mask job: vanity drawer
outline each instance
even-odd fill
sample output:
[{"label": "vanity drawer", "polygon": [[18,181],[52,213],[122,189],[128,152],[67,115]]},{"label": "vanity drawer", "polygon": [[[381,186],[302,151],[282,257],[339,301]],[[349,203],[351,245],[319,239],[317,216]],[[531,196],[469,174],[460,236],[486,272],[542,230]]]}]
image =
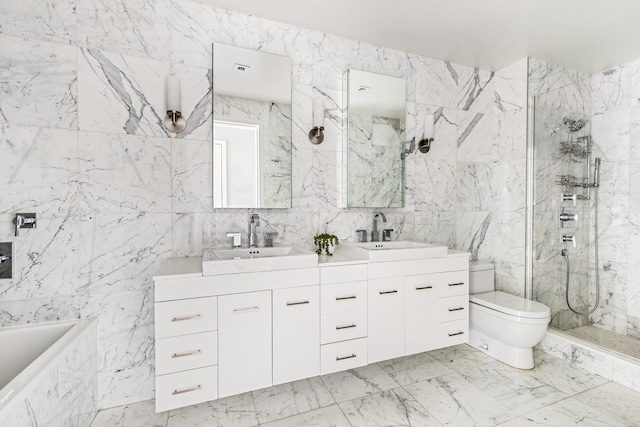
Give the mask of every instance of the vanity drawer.
[{"label": "vanity drawer", "polygon": [[367,280],[367,264],[363,263],[364,264],[358,264],[329,267],[320,267],[320,282],[322,285],[336,283],[340,283]]},{"label": "vanity drawer", "polygon": [[340,283],[328,285],[322,285],[321,290],[321,314],[335,313],[356,310],[367,309],[367,281],[360,281],[348,283]]},{"label": "vanity drawer", "polygon": [[321,375],[347,370],[367,365],[367,338],[345,341],[321,346]]},{"label": "vanity drawer", "polygon": [[446,297],[458,295],[468,295],[469,291],[469,273],[467,269],[463,271],[459,271],[443,273],[439,273],[433,276],[438,276],[439,285],[438,296],[441,297]]},{"label": "vanity drawer", "polygon": [[463,319],[468,319],[469,315],[469,303],[467,295],[452,296],[454,297],[439,298],[437,304],[438,316],[437,318],[439,323]]},{"label": "vanity drawer", "polygon": [[205,298],[198,298],[155,303],[155,334],[156,338],[161,338],[217,330],[217,297],[209,297]]},{"label": "vanity drawer", "polygon": [[161,339],[156,340],[156,374],[161,375],[186,370],[198,368],[217,364],[217,332],[208,332]]},{"label": "vanity drawer", "polygon": [[358,338],[367,336],[367,310],[356,310],[356,311],[328,314],[321,316],[321,344],[325,344]]},{"label": "vanity drawer", "polygon": [[156,412],[160,412],[217,399],[218,395],[217,388],[217,378],[218,376],[217,367],[213,366],[171,374],[158,376],[156,378]]},{"label": "vanity drawer", "polygon": [[441,348],[468,342],[469,332],[469,323],[468,319],[462,319],[450,322],[442,323],[438,324],[438,346]]}]

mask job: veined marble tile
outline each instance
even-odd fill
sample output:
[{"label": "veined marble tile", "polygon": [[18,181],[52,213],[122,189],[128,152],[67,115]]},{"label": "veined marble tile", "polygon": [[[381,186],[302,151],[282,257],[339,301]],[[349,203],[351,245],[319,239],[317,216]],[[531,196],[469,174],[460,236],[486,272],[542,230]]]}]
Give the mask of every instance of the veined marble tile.
[{"label": "veined marble tile", "polygon": [[158,0],[151,2],[144,0],[76,0],[77,18],[78,44],[84,47],[109,52],[146,57],[167,61],[170,55],[170,33],[169,24],[172,19],[169,15],[169,0]]},{"label": "veined marble tile", "polygon": [[334,404],[335,402],[328,390],[319,377],[313,377],[311,378],[275,386],[255,391],[252,392],[259,422],[264,423],[284,418],[313,410]]},{"label": "veined marble tile", "polygon": [[152,399],[122,406],[114,407],[99,411],[90,427],[132,426],[136,426],[163,427],[167,425],[169,412],[155,413],[155,403]]},{"label": "veined marble tile", "polygon": [[504,112],[511,111],[517,111],[525,109],[527,105],[528,67],[528,59],[524,58],[510,65],[499,70],[495,73],[495,107],[499,110]]},{"label": "veined marble tile", "polygon": [[466,344],[461,344],[453,346],[431,351],[427,354],[435,359],[453,371],[458,371],[466,369],[471,369],[484,364],[496,362],[494,359]]},{"label": "veined marble tile", "polygon": [[535,58],[529,58],[529,78],[530,94],[535,96],[570,85],[578,81],[582,81],[587,80],[589,76],[585,73],[570,69],[561,65],[557,65]]},{"label": "veined marble tile", "polygon": [[447,374],[452,372],[449,368],[434,358],[427,353],[422,353],[377,363],[384,370],[396,381],[402,386],[423,381],[432,378]]},{"label": "veined marble tile", "polygon": [[0,205],[5,213],[41,211],[45,209],[50,213],[72,211],[76,199],[78,172],[78,135],[72,131],[20,126],[1,126],[0,131],[0,150],[3,154],[0,160],[0,181],[3,185],[3,190],[0,196]]},{"label": "veined marble tile", "polygon": [[211,213],[178,213],[172,215],[171,253],[171,257],[202,256],[204,248],[215,246],[215,236],[214,232],[215,214]]},{"label": "veined marble tile", "polygon": [[457,174],[457,165],[455,161],[449,161],[430,157],[429,154],[423,154],[418,152],[408,163],[405,190],[407,194],[412,196],[413,206],[417,211],[453,211],[456,207],[456,198],[452,195],[456,194],[457,186],[456,178]]},{"label": "veined marble tile", "polygon": [[499,401],[512,411],[520,415],[524,414],[565,398],[567,395],[551,386],[542,382],[531,376],[526,371],[522,372],[499,362],[489,363],[458,373],[464,378],[488,395]]},{"label": "veined marble tile", "polygon": [[640,393],[640,364],[636,361],[633,362],[622,359],[618,359],[614,358],[612,361],[612,371],[613,375],[612,377],[613,381],[629,388],[639,393]]},{"label": "veined marble tile", "polygon": [[572,364],[597,374],[608,379],[612,379],[612,361],[610,356],[602,352],[595,349],[583,347],[573,344],[569,339],[557,333],[548,332],[537,346],[544,351],[567,360]]},{"label": "veined marble tile", "polygon": [[82,212],[107,213],[132,212],[169,212],[171,208],[171,141],[166,138],[152,138],[129,135],[106,134],[93,132],[79,132],[80,181],[80,208]]},{"label": "veined marble tile", "polygon": [[413,235],[408,236],[408,240],[414,239],[418,241],[444,245],[450,248],[456,248],[456,225],[455,212],[452,211],[448,212],[419,212],[414,215],[414,222]]},{"label": "veined marble tile", "polygon": [[495,259],[517,263],[522,261],[522,256],[524,249],[524,211],[515,212],[458,212],[456,216],[457,220],[457,249],[472,253],[472,259]]},{"label": "veined marble tile", "polygon": [[584,404],[574,398],[570,398],[553,404],[527,414],[519,418],[512,420],[500,425],[506,427],[534,426],[557,427],[564,427],[572,425],[576,425],[611,427],[620,427],[627,426],[627,424],[623,424],[590,406]]},{"label": "veined marble tile", "polygon": [[611,165],[615,165],[620,161],[625,161],[629,159],[630,147],[630,129],[629,125],[630,119],[630,111],[628,108],[620,110],[592,116],[591,133],[593,144],[593,151],[592,158],[597,157],[602,157],[605,163],[609,161]]},{"label": "veined marble tile", "polygon": [[5,34],[56,42],[72,44],[76,39],[75,0],[48,0],[44,2],[36,0],[28,0],[19,3],[3,2],[0,6],[0,32]]},{"label": "veined marble tile", "polygon": [[167,65],[155,60],[114,54],[92,49],[81,49],[78,60],[78,82],[79,124],[80,130],[147,136],[169,136],[163,122],[166,112],[165,85],[169,70]]},{"label": "veined marble tile", "polygon": [[66,129],[78,129],[78,115],[77,56],[75,47],[41,41],[24,39],[0,34],[0,91],[3,95],[0,101],[0,124],[25,125]]},{"label": "veined marble tile", "polygon": [[310,210],[313,206],[314,185],[313,181],[314,173],[313,169],[308,167],[313,163],[313,149],[294,149],[292,151],[292,171],[291,175],[292,185],[292,209]]},{"label": "veined marble tile", "polygon": [[610,382],[580,394],[574,398],[589,406],[604,413],[614,419],[626,425],[636,425],[640,419],[640,407],[638,403],[640,400],[640,392],[631,390],[628,388],[614,382]]},{"label": "veined marble tile", "polygon": [[[81,249],[79,257],[80,263],[80,283],[78,291],[82,293],[97,294],[148,289],[152,287],[152,277],[162,261],[171,255],[171,214],[158,214],[138,213],[136,214],[97,214],[83,217],[80,222]],[[132,314],[137,310],[132,307]]]},{"label": "veined marble tile", "polygon": [[621,109],[629,108],[631,99],[630,95],[631,83],[631,76],[624,67],[616,67],[594,74],[591,78],[593,96],[592,105],[592,114],[596,115]]},{"label": "veined marble tile", "polygon": [[358,368],[326,375],[321,377],[323,382],[338,403],[353,399],[372,395],[376,393],[394,388],[400,386],[391,377],[376,364],[373,364]]},{"label": "veined marble tile", "polygon": [[232,425],[239,427],[249,427],[258,425],[258,421],[255,406],[251,392],[177,409],[170,411],[167,427],[202,426],[215,426],[224,427]]},{"label": "veined marble tile", "polygon": [[213,76],[211,68],[200,68],[177,64],[172,67],[171,72],[181,80],[181,86],[182,102],[181,104],[183,117],[186,119],[186,127],[182,132],[175,134],[175,139],[190,139],[211,141],[213,136],[212,119],[213,109],[212,102]]},{"label": "veined marble tile", "polygon": [[501,158],[507,161],[520,160],[526,159],[526,153],[527,133],[526,129],[527,123],[527,110],[525,108],[518,110],[511,110],[504,112],[498,113],[498,132],[499,142],[498,151]]},{"label": "veined marble tile", "polygon": [[438,426],[442,425],[409,394],[401,388],[385,391],[366,397],[341,403],[340,406],[347,417],[352,426]]},{"label": "veined marble tile", "polygon": [[329,406],[312,411],[307,412],[287,418],[266,423],[259,424],[262,426],[269,427],[296,427],[300,426],[313,427],[350,427],[352,426],[347,419],[338,405],[336,404]]},{"label": "veined marble tile", "polygon": [[459,79],[458,70],[448,62],[411,54],[409,56],[409,62],[415,73],[416,95],[415,100],[419,102],[427,103],[432,106],[451,108],[456,108],[457,104]]},{"label": "veined marble tile", "polygon": [[209,213],[213,211],[213,182],[212,147],[211,140],[183,140],[173,138],[171,142],[172,147],[171,152],[172,180],[171,184],[172,208],[173,212],[190,212]]},{"label": "veined marble tile", "polygon": [[60,296],[62,297],[44,298],[35,298],[10,301],[4,299],[0,300],[0,326],[10,326],[59,320],[66,320],[80,317],[81,303],[81,298],[78,296]]},{"label": "veined marble tile", "polygon": [[465,111],[470,111],[478,113],[493,113],[495,106],[495,73],[492,71],[488,71],[462,66],[456,66],[458,74],[458,92],[457,105],[458,109]]},{"label": "veined marble tile", "polygon": [[617,212],[603,211],[599,210],[598,215],[599,251],[600,263],[603,265],[608,262],[615,261],[621,263],[629,263],[629,249],[628,245],[630,240],[629,231],[629,221],[627,212]]},{"label": "veined marble tile", "polygon": [[494,426],[515,417],[517,415],[501,402],[482,392],[457,373],[452,373],[425,381],[405,386],[405,390],[409,393],[444,426]]},{"label": "veined marble tile", "polygon": [[96,317],[100,318],[99,334],[100,338],[99,349],[100,358],[99,365],[99,400],[101,409],[116,406],[139,399],[151,399],[154,395],[155,372],[154,363],[153,293],[151,288],[140,291],[116,292],[105,294],[92,294],[85,298],[82,311],[83,317]]},{"label": "veined marble tile", "polygon": [[483,113],[459,111],[458,114],[457,161],[487,162],[499,160],[498,143],[498,113]]},{"label": "veined marble tile", "polygon": [[458,162],[456,191],[457,197],[457,205],[465,210],[478,211],[513,211],[525,208],[525,182],[522,178],[525,174],[525,159],[517,161],[507,162],[502,161],[482,163],[474,162]]}]

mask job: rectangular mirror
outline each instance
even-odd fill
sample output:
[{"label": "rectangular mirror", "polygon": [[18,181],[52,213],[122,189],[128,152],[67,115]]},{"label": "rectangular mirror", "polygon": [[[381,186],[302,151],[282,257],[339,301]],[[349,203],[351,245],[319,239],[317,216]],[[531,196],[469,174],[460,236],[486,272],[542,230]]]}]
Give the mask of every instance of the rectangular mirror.
[{"label": "rectangular mirror", "polygon": [[347,70],[343,79],[347,119],[344,146],[346,161],[345,203],[347,207],[404,207],[404,159],[406,112],[406,85],[404,79],[355,70]]},{"label": "rectangular mirror", "polygon": [[291,58],[215,43],[212,48],[213,52],[213,204],[214,208],[291,208],[291,163],[292,145]]}]

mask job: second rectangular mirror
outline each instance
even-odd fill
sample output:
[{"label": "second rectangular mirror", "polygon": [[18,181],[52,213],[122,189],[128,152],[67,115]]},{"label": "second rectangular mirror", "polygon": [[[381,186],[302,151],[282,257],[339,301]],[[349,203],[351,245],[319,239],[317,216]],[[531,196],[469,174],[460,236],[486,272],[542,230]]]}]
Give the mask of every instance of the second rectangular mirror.
[{"label": "second rectangular mirror", "polygon": [[355,70],[348,70],[344,77],[344,90],[347,108],[347,126],[344,144],[346,159],[346,207],[404,207],[404,149],[406,113],[406,94],[405,81],[399,78]]}]

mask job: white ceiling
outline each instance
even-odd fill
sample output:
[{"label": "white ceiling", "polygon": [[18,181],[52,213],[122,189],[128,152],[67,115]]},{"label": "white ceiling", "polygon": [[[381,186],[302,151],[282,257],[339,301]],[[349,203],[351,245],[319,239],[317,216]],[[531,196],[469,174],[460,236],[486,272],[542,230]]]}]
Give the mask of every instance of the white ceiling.
[{"label": "white ceiling", "polygon": [[410,52],[459,64],[491,70],[497,70],[527,56],[542,59],[590,73],[596,72],[640,58],[640,0],[324,0],[320,1],[298,0],[197,0],[204,3],[310,29]]}]

